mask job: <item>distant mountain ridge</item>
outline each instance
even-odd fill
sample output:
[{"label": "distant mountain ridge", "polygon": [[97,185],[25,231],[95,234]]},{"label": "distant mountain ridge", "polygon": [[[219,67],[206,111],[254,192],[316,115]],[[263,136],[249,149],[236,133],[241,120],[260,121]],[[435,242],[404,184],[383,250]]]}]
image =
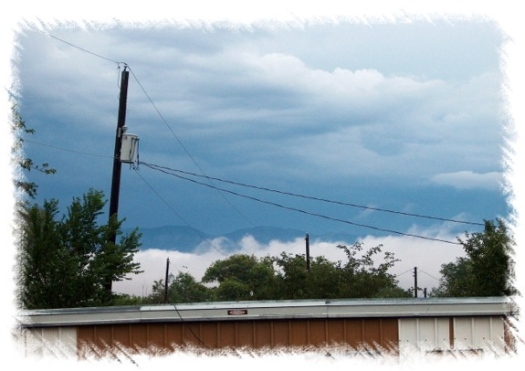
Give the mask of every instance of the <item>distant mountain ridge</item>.
[{"label": "distant mountain ridge", "polygon": [[[180,226],[169,225],[165,226],[148,228],[139,228],[139,232],[142,233],[140,250],[154,249],[153,248],[165,250],[185,252],[193,252],[196,248],[207,240],[211,240],[217,238],[222,238],[223,241],[221,245],[231,252],[241,248],[240,241],[247,236],[251,236],[260,243],[267,244],[274,240],[286,243],[291,242],[299,238],[305,238],[306,233],[300,230],[269,226],[261,226],[241,229],[228,233],[216,235],[210,235],[197,229],[185,226]],[[321,235],[314,235],[310,234],[310,241],[320,240],[324,242],[339,242],[344,241],[352,244],[358,236],[352,234],[341,232],[334,233],[325,233]],[[128,233],[133,230],[129,228],[124,228],[123,232]]]}]

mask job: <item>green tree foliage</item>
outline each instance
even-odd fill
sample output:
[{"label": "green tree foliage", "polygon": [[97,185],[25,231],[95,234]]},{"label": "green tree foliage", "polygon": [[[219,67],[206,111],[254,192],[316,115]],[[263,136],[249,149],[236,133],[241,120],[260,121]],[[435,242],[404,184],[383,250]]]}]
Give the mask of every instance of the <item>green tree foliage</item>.
[{"label": "green tree foliage", "polygon": [[145,299],[144,297],[133,295],[125,294],[119,293],[121,294],[115,294],[113,297],[113,305],[116,306],[138,306],[146,304]]},{"label": "green tree foliage", "polygon": [[432,296],[451,297],[471,297],[504,296],[513,295],[518,293],[512,285],[514,274],[514,263],[511,256],[515,243],[503,220],[499,219],[495,221],[485,221],[483,232],[470,234],[466,233],[466,240],[458,239],[465,251],[466,256],[457,258],[455,263],[442,264],[440,286],[431,292]]},{"label": "green tree foliage", "polygon": [[32,159],[23,156],[22,151],[24,140],[23,135],[33,135],[36,131],[27,127],[19,112],[16,104],[13,104],[11,110],[12,115],[11,120],[11,128],[14,138],[12,150],[14,161],[21,173],[16,174],[14,182],[17,189],[21,191],[30,198],[34,199],[36,196],[38,187],[36,183],[28,181],[23,178],[23,172],[29,172],[32,170],[39,171],[45,174],[55,174],[56,170],[50,167],[48,163],[44,163],[40,165],[35,164]]},{"label": "green tree foliage", "polygon": [[214,291],[215,297],[219,300],[229,301],[246,300],[263,300],[267,299],[271,296],[275,275],[273,261],[270,257],[266,257],[259,259],[252,255],[236,254],[224,260],[215,261],[206,271],[202,279],[204,283],[218,282],[220,286]]},{"label": "green tree foliage", "polygon": [[394,275],[388,273],[389,269],[393,267],[398,260],[394,258],[392,253],[386,252],[383,257],[383,262],[377,266],[373,258],[382,251],[381,244],[364,252],[362,243],[357,242],[351,247],[339,245],[338,247],[344,251],[347,258],[346,262],[332,262],[323,257],[317,257],[310,262],[310,270],[307,272],[304,255],[288,255],[284,253],[275,261],[280,268],[276,286],[278,290],[275,294],[278,298],[287,299],[319,299],[342,298],[368,298],[391,297],[410,297],[409,293],[398,286]]},{"label": "green tree foliage", "polygon": [[[66,215],[57,221],[58,209],[58,200],[44,201],[42,206],[29,202],[36,197],[38,187],[36,183],[25,180],[24,175],[33,170],[39,171],[45,174],[53,174],[57,171],[49,167],[49,164],[36,165],[32,159],[23,156],[22,149],[25,135],[32,135],[35,131],[27,127],[18,110],[17,104],[12,104],[11,126],[14,137],[14,143],[12,148],[13,160],[19,173],[15,174],[15,185],[25,198],[18,199],[17,208],[19,226],[15,229],[18,236],[18,297],[20,306],[27,309],[111,305],[117,298],[120,302],[136,300],[131,298],[117,297],[107,290],[107,283],[124,279],[128,273],[139,273],[139,264],[133,262],[133,256],[138,251],[140,235],[137,230],[124,236],[121,231],[122,222],[112,217],[107,224],[98,224],[105,202],[103,192],[91,190],[81,198],[75,198],[69,207]],[[110,236],[120,237],[120,241],[116,243],[108,242],[113,240]]]},{"label": "green tree foliage", "polygon": [[393,254],[386,252],[381,263],[376,264],[376,259],[381,252],[382,245],[364,251],[361,243],[357,243],[351,247],[339,246],[345,253],[347,258],[346,262],[331,262],[322,255],[310,260],[310,270],[306,268],[305,256],[282,253],[279,257],[266,257],[258,259],[254,256],[239,254],[214,262],[205,272],[202,281],[209,283],[215,282],[219,285],[214,290],[214,299],[219,300],[235,301],[240,300],[271,300],[351,298],[404,297],[410,297],[409,293],[398,286],[395,277],[387,272],[398,260],[394,258]]},{"label": "green tree foliage", "polygon": [[[120,281],[129,273],[139,273],[140,264],[133,262],[133,255],[138,251],[140,235],[137,230],[122,236],[121,227],[122,222],[112,218],[107,224],[99,224],[98,220],[105,205],[103,192],[91,190],[81,198],[74,198],[65,216],[58,220],[58,200],[44,201],[43,206],[25,203],[20,206],[19,249],[19,296],[21,307],[29,309],[59,308],[112,305],[113,296],[104,289],[104,283],[108,281]],[[120,236],[120,242],[113,244],[109,239],[112,234]]]},{"label": "green tree foliage", "polygon": [[[213,295],[212,291],[201,283],[197,282],[195,278],[190,274],[186,272],[179,272],[172,282],[168,285],[168,303],[182,303],[203,302],[210,301]],[[154,282],[152,289],[152,294],[144,302],[155,304],[164,303],[165,291],[165,285],[162,279]]]},{"label": "green tree foliage", "polygon": [[364,252],[362,243],[357,242],[350,248],[340,245],[337,247],[344,250],[347,260],[345,264],[340,267],[341,271],[340,296],[351,298],[366,298],[383,297],[387,295],[390,297],[395,296],[408,297],[409,293],[399,288],[395,276],[387,272],[400,260],[395,258],[393,253],[385,252],[381,263],[376,266],[374,257],[382,252],[382,245],[375,246]]},{"label": "green tree foliage", "polygon": [[278,268],[275,290],[273,294],[276,299],[302,299],[307,297],[307,281],[308,273],[306,268],[305,255],[299,255],[287,254],[283,251],[278,258],[274,258],[275,263]]}]

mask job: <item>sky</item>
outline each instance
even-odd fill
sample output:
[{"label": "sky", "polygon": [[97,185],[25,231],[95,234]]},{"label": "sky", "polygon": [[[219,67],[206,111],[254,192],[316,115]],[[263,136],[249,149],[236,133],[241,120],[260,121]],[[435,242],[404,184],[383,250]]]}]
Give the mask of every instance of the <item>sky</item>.
[{"label": "sky", "polygon": [[[79,197],[90,188],[103,190],[109,199],[122,69],[130,71],[126,118],[127,132],[139,135],[138,163],[122,165],[118,214],[126,219],[124,226],[144,228],[177,225],[188,226],[214,236],[253,226],[275,226],[299,230],[312,236],[312,254],[343,258],[334,245],[324,247],[316,235],[337,231],[373,240],[407,234],[425,237],[384,244],[384,250],[394,252],[404,263],[397,265],[397,275],[419,265],[429,288],[438,285],[440,263],[452,261],[463,253],[459,244],[433,243],[425,238],[456,242],[456,236],[482,230],[482,226],[409,216],[405,213],[478,223],[507,215],[509,210],[503,184],[504,106],[500,52],[506,36],[495,21],[420,21],[409,24],[305,21],[302,25],[268,24],[235,27],[226,25],[142,27],[96,27],[28,25],[18,34],[14,67],[19,81],[18,102],[21,115],[34,134],[25,136],[25,154],[37,164],[45,162],[58,171],[52,176],[32,171],[26,178],[39,184],[37,201],[58,198],[64,213],[73,197]],[[208,182],[203,176],[360,206],[346,206],[255,189],[215,180]],[[192,173],[189,182],[150,165]],[[212,262],[198,256],[191,271],[195,276]],[[298,241],[280,251],[302,253],[305,243]],[[137,279],[130,283],[134,294],[144,291]],[[274,250],[263,246],[252,253],[262,256]],[[405,288],[414,283],[411,273],[403,277]],[[145,269],[145,275],[157,275],[161,270]],[[417,245],[416,251],[398,245]],[[377,209],[400,212],[387,214]]]},{"label": "sky", "polygon": [[[70,200],[93,188],[103,190],[109,198],[118,107],[120,70],[127,64],[131,72],[127,102],[126,127],[140,138],[138,171],[124,164],[121,178],[119,215],[126,218],[126,226],[147,228],[168,225],[187,225],[214,235],[252,226],[269,225],[303,230],[313,236],[329,231],[366,235],[377,231],[296,212],[222,192],[142,166],[140,162],[251,185],[371,207],[476,222],[507,215],[508,210],[502,186],[502,153],[504,116],[499,52],[504,38],[496,24],[488,22],[422,22],[406,25],[384,24],[318,24],[306,21],[304,26],[202,27],[166,27],[135,29],[120,27],[81,30],[77,28],[25,29],[18,40],[19,105],[23,119],[36,132],[26,140],[25,153],[37,163],[48,162],[58,173],[50,177],[32,172],[28,177],[39,185],[39,200],[57,198],[65,209]],[[364,225],[404,232],[411,227],[435,225],[434,221],[386,214],[369,209],[335,206],[215,182],[211,184],[281,205]],[[457,231],[463,232],[466,226],[459,224]]]},{"label": "sky", "polygon": [[[517,59],[504,59],[508,37],[490,17],[473,18],[421,17],[406,22],[404,10],[394,9],[403,22],[346,21],[326,22],[304,15],[329,13],[334,9],[285,8],[285,24],[266,21],[275,15],[261,7],[249,12],[248,20],[236,25],[237,18],[218,9],[189,9],[180,23],[145,23],[139,28],[120,23],[104,24],[119,18],[116,7],[100,16],[95,7],[83,9],[83,15],[100,21],[85,22],[83,31],[66,14],[68,9],[58,7],[55,17],[64,20],[63,27],[29,16],[31,27],[16,25],[18,31],[10,44],[5,71],[11,71],[12,81],[3,80],[5,89],[17,93],[20,111],[28,126],[37,131],[26,140],[26,154],[38,163],[48,162],[58,173],[47,177],[32,171],[29,178],[39,184],[39,200],[57,198],[63,207],[91,187],[109,193],[117,116],[120,72],[126,62],[131,72],[128,96],[127,128],[140,137],[140,163],[137,171],[123,165],[119,215],[126,217],[126,226],[151,227],[166,225],[186,225],[216,235],[251,226],[268,225],[303,230],[313,236],[315,253],[332,256],[332,249],[314,236],[330,231],[356,234],[369,246],[381,243],[404,261],[396,273],[410,285],[412,266],[435,277],[440,263],[454,260],[461,252],[461,246],[402,235],[409,234],[452,241],[465,230],[476,231],[476,226],[382,213],[380,209],[474,222],[508,216],[519,201],[519,170],[506,162],[521,146],[506,149],[507,141],[521,139],[507,124],[521,121],[520,113],[507,114],[506,106],[517,107],[520,88],[503,80],[509,71],[519,76]],[[370,209],[338,206],[238,187],[227,189],[289,207],[284,209],[185,181],[147,167],[144,162],[231,181],[365,206]],[[206,264],[219,256],[212,250],[169,256],[176,269],[190,268],[197,276]],[[282,250],[299,253],[302,242],[261,244],[246,237],[242,251],[261,255]],[[167,253],[154,250],[140,255],[143,265],[162,271]],[[501,13],[476,1],[476,12],[487,11],[501,20]],[[147,277],[136,279],[132,290],[147,291]],[[513,19],[505,30],[517,41],[516,18],[504,12]],[[197,22],[196,13],[220,22]],[[428,284],[436,283],[436,279],[424,274]],[[136,17],[143,19],[152,13],[148,10]],[[215,186],[228,187],[222,182],[213,181]],[[333,220],[311,216],[319,213]]]}]

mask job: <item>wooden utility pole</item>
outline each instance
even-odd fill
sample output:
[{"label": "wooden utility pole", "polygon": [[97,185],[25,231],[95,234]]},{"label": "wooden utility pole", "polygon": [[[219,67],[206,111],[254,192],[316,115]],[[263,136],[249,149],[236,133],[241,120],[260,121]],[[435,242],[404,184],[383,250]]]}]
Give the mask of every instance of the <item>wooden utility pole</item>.
[{"label": "wooden utility pole", "polygon": [[[121,76],[121,80],[119,106],[117,128],[116,132],[114,153],[112,181],[111,190],[109,210],[109,219],[113,218],[118,219],[119,192],[120,190],[121,166],[121,160],[120,158],[122,142],[122,137],[124,130],[126,116],[127,98],[129,71],[127,71],[127,66],[125,66]],[[112,291],[112,282],[111,278],[108,278],[105,284],[105,289],[110,295]],[[116,234],[111,234],[109,242],[115,245],[116,241]]]},{"label": "wooden utility pole", "polygon": [[114,153],[113,170],[111,192],[109,211],[109,216],[110,218],[118,213],[120,187],[121,169],[122,164],[120,159],[122,142],[122,137],[124,130],[126,115],[129,72],[127,70],[125,66],[121,76],[120,96],[117,128],[116,132]]},{"label": "wooden utility pole", "polygon": [[414,297],[416,298],[418,297],[418,293],[417,278],[417,267],[414,267]]},{"label": "wooden utility pole", "polygon": [[169,275],[169,259],[168,257],[166,263],[165,282],[165,286],[164,299],[164,303],[167,304],[168,302],[168,293],[169,281],[168,283]]},{"label": "wooden utility pole", "polygon": [[309,234],[307,233],[305,237],[306,243],[306,268],[308,272],[310,269],[310,253],[309,238]]}]

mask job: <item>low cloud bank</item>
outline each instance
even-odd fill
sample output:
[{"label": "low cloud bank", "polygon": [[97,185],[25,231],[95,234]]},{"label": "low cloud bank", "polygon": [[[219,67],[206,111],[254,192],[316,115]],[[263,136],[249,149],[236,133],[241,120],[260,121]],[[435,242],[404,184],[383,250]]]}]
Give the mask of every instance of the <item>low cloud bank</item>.
[{"label": "low cloud bank", "polygon": [[[384,252],[392,252],[399,261],[390,272],[397,275],[400,286],[406,289],[414,286],[414,278],[413,273],[414,267],[418,267],[418,287],[427,288],[428,292],[439,284],[441,264],[452,262],[459,256],[464,256],[462,246],[453,244],[404,236],[394,236],[378,237],[368,236],[361,239],[366,249],[382,244]],[[141,264],[141,269],[145,272],[128,277],[132,279],[115,283],[113,288],[116,292],[142,296],[151,294],[152,283],[156,280],[164,279],[167,258],[170,262],[170,272],[175,275],[179,272],[187,272],[193,275],[199,281],[208,267],[216,260],[226,259],[229,255],[222,252],[220,247],[223,240],[219,238],[208,244],[196,247],[193,253],[152,249],[141,251],[135,255],[135,260]],[[305,242],[303,238],[299,238],[292,242],[271,241],[268,245],[260,243],[251,236],[246,236],[238,243],[242,248],[230,254],[249,254],[257,257],[272,256],[278,256],[283,252],[294,254],[305,254]],[[332,261],[345,261],[346,257],[341,249],[336,248],[339,244],[350,246],[354,243],[346,241],[334,242],[326,242],[315,240],[310,242],[310,255],[314,257],[322,255]],[[444,227],[425,230],[411,230],[409,233],[450,241],[456,241],[456,235],[449,234],[448,228]],[[382,258],[382,254],[376,260],[378,264]]]}]

